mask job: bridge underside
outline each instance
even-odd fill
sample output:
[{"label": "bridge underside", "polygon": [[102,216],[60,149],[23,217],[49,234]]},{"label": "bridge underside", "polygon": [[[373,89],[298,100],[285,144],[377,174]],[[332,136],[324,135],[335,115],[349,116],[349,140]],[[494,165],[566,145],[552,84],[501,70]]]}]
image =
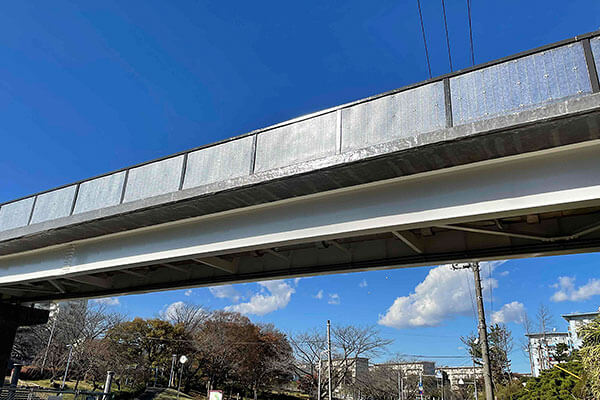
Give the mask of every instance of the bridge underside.
[{"label": "bridge underside", "polygon": [[17,254],[0,258],[0,269],[7,273],[0,277],[0,292],[5,302],[31,302],[45,300],[101,296],[319,274],[428,265],[469,260],[488,260],[596,251],[600,245],[600,141],[589,142],[337,190],[209,216],[199,217]]}]

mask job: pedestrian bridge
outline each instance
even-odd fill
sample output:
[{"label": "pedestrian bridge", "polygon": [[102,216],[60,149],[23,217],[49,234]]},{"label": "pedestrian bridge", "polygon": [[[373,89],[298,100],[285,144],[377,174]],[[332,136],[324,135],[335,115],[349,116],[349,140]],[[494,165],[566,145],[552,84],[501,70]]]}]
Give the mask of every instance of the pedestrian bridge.
[{"label": "pedestrian bridge", "polygon": [[120,294],[285,277],[464,261],[595,251],[600,247],[600,98],[598,78],[600,67],[600,32],[595,32],[295,119],[219,142],[0,204],[0,300],[14,303]]}]

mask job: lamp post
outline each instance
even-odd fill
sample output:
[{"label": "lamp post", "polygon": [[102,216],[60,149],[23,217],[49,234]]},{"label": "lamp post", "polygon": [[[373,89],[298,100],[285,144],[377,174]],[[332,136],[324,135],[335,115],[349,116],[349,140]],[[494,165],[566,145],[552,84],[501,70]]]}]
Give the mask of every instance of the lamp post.
[{"label": "lamp post", "polygon": [[184,365],[188,360],[188,358],[184,355],[182,355],[179,360],[180,366],[180,374],[178,384],[177,395],[177,399],[179,400],[180,395],[181,381],[182,377],[182,373]]}]

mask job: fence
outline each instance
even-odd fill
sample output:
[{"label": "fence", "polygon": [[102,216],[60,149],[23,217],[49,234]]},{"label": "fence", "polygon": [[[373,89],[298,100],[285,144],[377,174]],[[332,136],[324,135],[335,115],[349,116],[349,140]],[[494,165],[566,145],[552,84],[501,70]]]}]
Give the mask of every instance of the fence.
[{"label": "fence", "polygon": [[113,400],[113,393],[94,392],[79,390],[70,390],[50,389],[38,387],[15,387],[10,386],[6,387],[0,388],[0,400]]}]

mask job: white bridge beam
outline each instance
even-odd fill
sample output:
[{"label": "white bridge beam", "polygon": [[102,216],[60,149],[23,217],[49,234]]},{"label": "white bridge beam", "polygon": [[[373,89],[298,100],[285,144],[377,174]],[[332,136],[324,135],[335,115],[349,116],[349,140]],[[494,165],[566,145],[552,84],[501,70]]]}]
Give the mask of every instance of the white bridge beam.
[{"label": "white bridge beam", "polygon": [[[600,205],[600,142],[590,141],[581,144],[485,162],[354,187],[207,216],[169,223],[72,243],[0,257],[0,285],[63,278],[100,287],[110,287],[110,280],[82,275],[192,259],[206,266],[233,274],[238,270],[235,264],[218,256],[246,251],[272,249],[280,246],[353,237],[369,234],[464,223],[472,221],[579,208]],[[397,236],[415,251],[423,251],[423,247],[414,236]]]}]

